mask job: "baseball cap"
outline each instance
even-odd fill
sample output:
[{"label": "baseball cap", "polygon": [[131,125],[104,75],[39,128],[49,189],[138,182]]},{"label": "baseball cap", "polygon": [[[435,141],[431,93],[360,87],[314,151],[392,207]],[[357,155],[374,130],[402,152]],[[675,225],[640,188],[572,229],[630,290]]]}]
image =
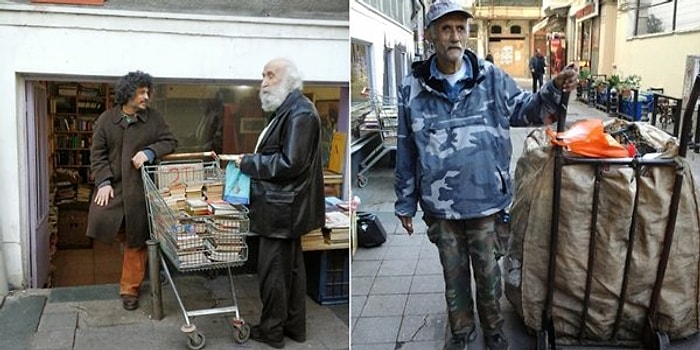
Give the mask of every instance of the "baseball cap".
[{"label": "baseball cap", "polygon": [[430,7],[426,15],[425,22],[425,26],[427,27],[440,18],[448,14],[453,13],[457,13],[461,14],[467,18],[474,18],[471,14],[463,9],[461,5],[451,0],[436,0]]}]

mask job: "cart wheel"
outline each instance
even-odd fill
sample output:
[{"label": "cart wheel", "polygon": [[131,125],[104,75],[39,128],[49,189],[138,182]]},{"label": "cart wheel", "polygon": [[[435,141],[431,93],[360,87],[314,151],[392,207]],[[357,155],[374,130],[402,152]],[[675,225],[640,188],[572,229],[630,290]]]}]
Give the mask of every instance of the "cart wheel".
[{"label": "cart wheel", "polygon": [[361,175],[358,175],[357,178],[357,184],[359,188],[363,188],[367,185],[368,181],[368,180],[365,176]]},{"label": "cart wheel", "polygon": [[537,332],[537,350],[549,350],[549,337],[547,331],[543,330]]},{"label": "cart wheel", "polygon": [[234,341],[239,344],[241,344],[245,342],[249,339],[250,335],[250,326],[247,324],[243,324],[239,326],[235,326],[234,335]]},{"label": "cart wheel", "polygon": [[662,350],[669,349],[670,347],[670,340],[668,336],[665,332],[657,331],[655,334],[655,342],[654,349],[657,350]]},{"label": "cart wheel", "polygon": [[188,340],[187,345],[189,349],[196,350],[203,349],[206,344],[206,340],[205,335],[197,331],[196,331],[189,334],[188,335]]}]

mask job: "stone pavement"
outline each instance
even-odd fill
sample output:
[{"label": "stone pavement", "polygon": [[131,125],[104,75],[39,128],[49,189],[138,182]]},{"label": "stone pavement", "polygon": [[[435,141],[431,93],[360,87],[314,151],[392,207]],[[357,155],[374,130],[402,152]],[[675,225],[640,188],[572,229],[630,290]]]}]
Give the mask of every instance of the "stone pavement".
[{"label": "stone pavement", "polygon": [[[394,177],[391,162],[388,156],[368,173],[368,186],[360,189],[353,183],[352,193],[362,198],[359,210],[376,213],[387,232],[387,241],[381,246],[367,249],[359,248],[352,260],[351,349],[383,350],[406,349],[442,349],[449,332],[444,295],[444,282],[437,250],[427,238],[425,224],[420,220],[421,212],[414,218],[415,234],[408,236],[393,213],[395,196],[393,190]],[[522,321],[504,296],[501,302],[505,320],[505,331],[510,340],[511,350],[535,349],[536,338],[528,334]],[[568,109],[567,120],[593,117],[608,119],[606,114],[577,102],[572,99]],[[513,128],[511,132],[514,150],[511,171],[515,170],[515,164],[521,153],[523,143],[531,128]],[[672,349],[700,349],[700,336],[688,340],[675,342]],[[474,343],[469,344],[469,349],[485,349],[481,331],[477,326],[479,335]],[[700,174],[700,162],[692,152],[688,157],[696,174]],[[567,349],[588,349],[585,347],[567,347]]]},{"label": "stone pavement", "polygon": [[[164,319],[157,321],[151,319],[150,288],[147,284],[142,288],[141,305],[138,310],[131,312],[124,310],[118,297],[118,284],[17,291],[4,298],[0,298],[0,349],[15,350],[30,349],[34,350],[153,349],[188,349],[186,335],[179,330],[185,323],[170,284],[162,286],[163,309]],[[307,341],[299,344],[285,337],[286,349],[348,349],[349,337],[348,328],[349,304],[322,306],[307,296]],[[182,274],[171,269],[177,289],[188,311],[234,305],[228,278],[225,273],[198,272]],[[266,345],[250,340],[240,345],[234,342],[230,316],[218,315],[197,317],[190,320],[206,338],[205,349],[271,349]],[[261,307],[259,300],[256,275],[244,274],[234,276],[234,288],[241,317],[249,324],[258,323]]]}]

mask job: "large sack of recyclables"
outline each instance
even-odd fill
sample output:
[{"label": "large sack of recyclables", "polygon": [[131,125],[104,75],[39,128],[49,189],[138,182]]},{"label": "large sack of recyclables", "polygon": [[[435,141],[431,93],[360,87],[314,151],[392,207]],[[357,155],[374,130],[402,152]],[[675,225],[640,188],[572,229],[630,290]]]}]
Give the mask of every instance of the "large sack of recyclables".
[{"label": "large sack of recyclables", "polygon": [[[636,185],[634,169],[624,166],[603,167],[600,183],[598,215],[595,233],[595,260],[593,264],[591,292],[582,340],[578,341],[585,290],[590,238],[595,174],[595,165],[565,165],[562,170],[561,199],[559,210],[559,226],[552,314],[558,339],[562,343],[600,343],[611,339],[619,303],[625,302],[616,340],[640,340],[662,250],[676,169],[664,166],[644,167],[639,183],[639,199],[633,251],[626,295],[620,296],[622,285]],[[535,130],[527,137],[522,157],[518,160],[515,176],[515,196],[512,212],[510,251],[504,263],[507,296],[527,326],[534,330],[540,330],[546,301],[553,185],[554,152],[549,139],[543,130]],[[605,131],[615,136],[623,144],[633,142],[639,153],[646,157],[676,158],[684,168],[682,172],[684,176],[674,236],[658,305],[658,327],[673,339],[685,337],[698,332],[700,323],[699,305],[700,285],[700,215],[698,207],[698,192],[687,161],[677,156],[679,147],[676,139],[650,125],[617,120],[605,123]]]}]

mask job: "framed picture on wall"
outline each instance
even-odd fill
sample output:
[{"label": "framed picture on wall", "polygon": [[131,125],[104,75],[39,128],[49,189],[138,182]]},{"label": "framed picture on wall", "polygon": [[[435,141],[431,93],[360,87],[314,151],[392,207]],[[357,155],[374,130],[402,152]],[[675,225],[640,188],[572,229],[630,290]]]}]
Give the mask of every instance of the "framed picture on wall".
[{"label": "framed picture on wall", "polygon": [[316,107],[318,111],[321,122],[321,138],[322,160],[324,168],[328,167],[328,162],[330,157],[333,135],[336,132],[339,114],[339,100],[318,100],[316,103]]},{"label": "framed picture on wall", "polygon": [[312,92],[307,92],[303,93],[311,102],[315,104],[316,102],[315,98],[315,94]]}]

